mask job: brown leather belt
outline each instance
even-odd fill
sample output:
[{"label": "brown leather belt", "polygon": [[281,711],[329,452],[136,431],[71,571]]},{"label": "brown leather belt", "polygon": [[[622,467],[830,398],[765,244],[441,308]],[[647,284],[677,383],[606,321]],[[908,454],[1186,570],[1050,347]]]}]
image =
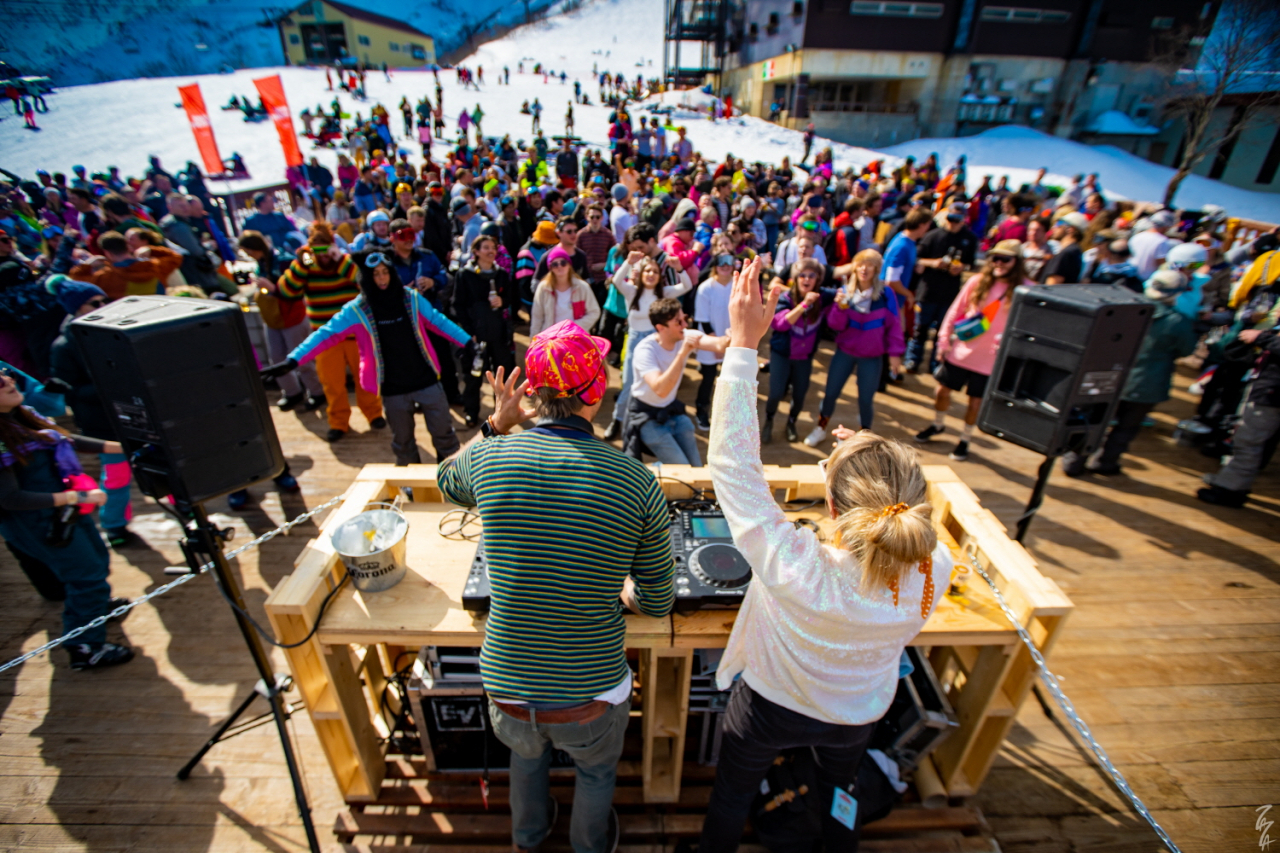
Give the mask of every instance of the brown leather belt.
[{"label": "brown leather belt", "polygon": [[[589,723],[601,717],[611,705],[607,701],[595,700],[578,706],[545,710],[534,708],[537,722],[547,724],[579,723],[584,724]],[[525,705],[507,704],[493,700],[497,708],[509,716],[525,722],[531,722],[530,708]]]}]

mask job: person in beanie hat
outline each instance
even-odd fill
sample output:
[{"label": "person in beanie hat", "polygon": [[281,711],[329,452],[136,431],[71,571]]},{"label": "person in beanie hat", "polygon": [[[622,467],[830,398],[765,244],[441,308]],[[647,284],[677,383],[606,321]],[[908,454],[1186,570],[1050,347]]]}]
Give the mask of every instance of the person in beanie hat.
[{"label": "person in beanie hat", "polygon": [[558,244],[545,255],[548,272],[538,285],[534,295],[531,311],[530,335],[534,336],[550,326],[568,320],[576,323],[586,330],[592,329],[600,316],[600,307],[589,285],[577,275],[573,267],[573,256]]},{"label": "person in beanie hat", "polygon": [[[494,733],[510,750],[510,797],[513,849],[533,850],[548,837],[555,815],[546,792],[552,749],[564,750],[574,761],[577,775],[569,839],[575,850],[613,850],[619,827],[612,802],[630,706],[632,676],[624,652],[623,606],[656,618],[668,614],[674,600],[674,568],[665,498],[650,470],[594,436],[593,420],[607,398],[609,342],[565,320],[532,339],[526,354],[528,381],[520,382],[520,370],[487,375],[495,394],[495,410],[476,439],[456,457],[439,465],[438,486],[447,501],[478,509],[483,523],[492,597],[479,664]],[[538,418],[532,428],[512,434],[513,428],[530,417]]]},{"label": "person in beanie hat", "polygon": [[[117,442],[115,420],[104,405],[78,346],[68,338],[66,329],[71,322],[100,308],[108,301],[105,292],[95,285],[56,275],[45,281],[46,288],[54,295],[67,314],[59,337],[53,342],[50,352],[51,381],[45,386],[63,395],[72,412],[77,430],[84,435],[107,442]],[[137,537],[126,527],[131,519],[131,470],[124,452],[99,452],[101,471],[100,488],[107,494],[98,519],[112,548],[125,547],[137,541]]]},{"label": "person in beanie hat", "polygon": [[447,351],[438,354],[431,341],[442,338],[462,347],[471,338],[429,302],[419,290],[402,284],[392,258],[380,251],[356,254],[352,259],[359,269],[360,296],[344,305],[339,312],[292,351],[285,362],[262,370],[264,377],[285,373],[333,348],[354,342],[358,355],[357,383],[367,395],[380,395],[392,430],[392,448],[399,466],[421,461],[414,435],[414,404],[422,409],[438,460],[456,453],[460,445],[454,430],[447,397],[441,382],[441,359],[453,356]]},{"label": "person in beanie hat", "polygon": [[1075,478],[1087,473],[1108,475],[1121,474],[1120,458],[1140,431],[1144,420],[1157,405],[1168,399],[1176,361],[1194,352],[1198,339],[1194,321],[1176,310],[1174,304],[1180,294],[1189,290],[1186,276],[1173,270],[1160,270],[1147,280],[1142,294],[1154,304],[1152,320],[1125,385],[1111,425],[1101,446],[1089,459],[1075,452],[1064,453],[1061,462],[1064,473]]}]

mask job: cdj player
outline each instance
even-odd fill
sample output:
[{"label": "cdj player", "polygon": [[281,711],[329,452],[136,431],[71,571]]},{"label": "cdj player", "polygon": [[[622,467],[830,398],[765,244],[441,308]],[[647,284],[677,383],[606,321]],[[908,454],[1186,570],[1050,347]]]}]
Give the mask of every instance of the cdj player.
[{"label": "cdj player", "polygon": [[[670,533],[675,566],[674,580],[676,595],[674,607],[676,612],[686,613],[704,609],[726,609],[740,607],[751,578],[750,566],[734,545],[727,521],[718,509],[678,510],[673,513]],[[490,608],[490,584],[483,540],[481,537],[463,590],[462,601],[464,609],[473,613],[487,613]]]},{"label": "cdj player", "polygon": [[702,510],[678,510],[673,516],[671,531],[672,546],[675,562],[676,612],[685,613],[703,609],[726,609],[740,606],[751,579],[751,568],[743,556],[733,544],[731,532],[722,512],[717,508]]}]

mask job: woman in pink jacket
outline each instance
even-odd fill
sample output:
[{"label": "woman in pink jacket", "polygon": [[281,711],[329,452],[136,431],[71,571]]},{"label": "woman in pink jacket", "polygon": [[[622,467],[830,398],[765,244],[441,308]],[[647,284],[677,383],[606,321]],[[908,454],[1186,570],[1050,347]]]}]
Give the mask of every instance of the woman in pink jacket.
[{"label": "woman in pink jacket", "polygon": [[970,440],[1007,320],[1014,290],[1018,285],[1034,283],[1025,277],[1021,242],[1014,240],[1002,240],[991,249],[982,270],[967,281],[949,308],[938,331],[935,346],[941,360],[934,374],[939,383],[936,390],[934,422],[915,436],[917,442],[926,442],[945,431],[945,416],[950,404],[952,391],[967,390],[968,400],[961,437],[950,456],[953,461],[967,461]]}]

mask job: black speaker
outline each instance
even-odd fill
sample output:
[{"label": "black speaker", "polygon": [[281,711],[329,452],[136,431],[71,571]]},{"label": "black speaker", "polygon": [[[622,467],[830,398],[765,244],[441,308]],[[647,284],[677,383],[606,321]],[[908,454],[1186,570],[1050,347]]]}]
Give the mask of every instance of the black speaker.
[{"label": "black speaker", "polygon": [[1037,285],[1017,287],[995,364],[979,414],[978,426],[985,432],[1052,457],[1068,451],[1087,453],[1096,448],[1115,408],[1151,320],[1153,303],[1120,285]]},{"label": "black speaker", "polygon": [[236,305],[199,299],[146,296],[121,299],[74,321],[68,330],[80,350],[108,413],[115,419],[117,431],[143,493],[156,497],[170,495],[192,505],[272,477],[283,471],[283,457],[241,310]]}]

